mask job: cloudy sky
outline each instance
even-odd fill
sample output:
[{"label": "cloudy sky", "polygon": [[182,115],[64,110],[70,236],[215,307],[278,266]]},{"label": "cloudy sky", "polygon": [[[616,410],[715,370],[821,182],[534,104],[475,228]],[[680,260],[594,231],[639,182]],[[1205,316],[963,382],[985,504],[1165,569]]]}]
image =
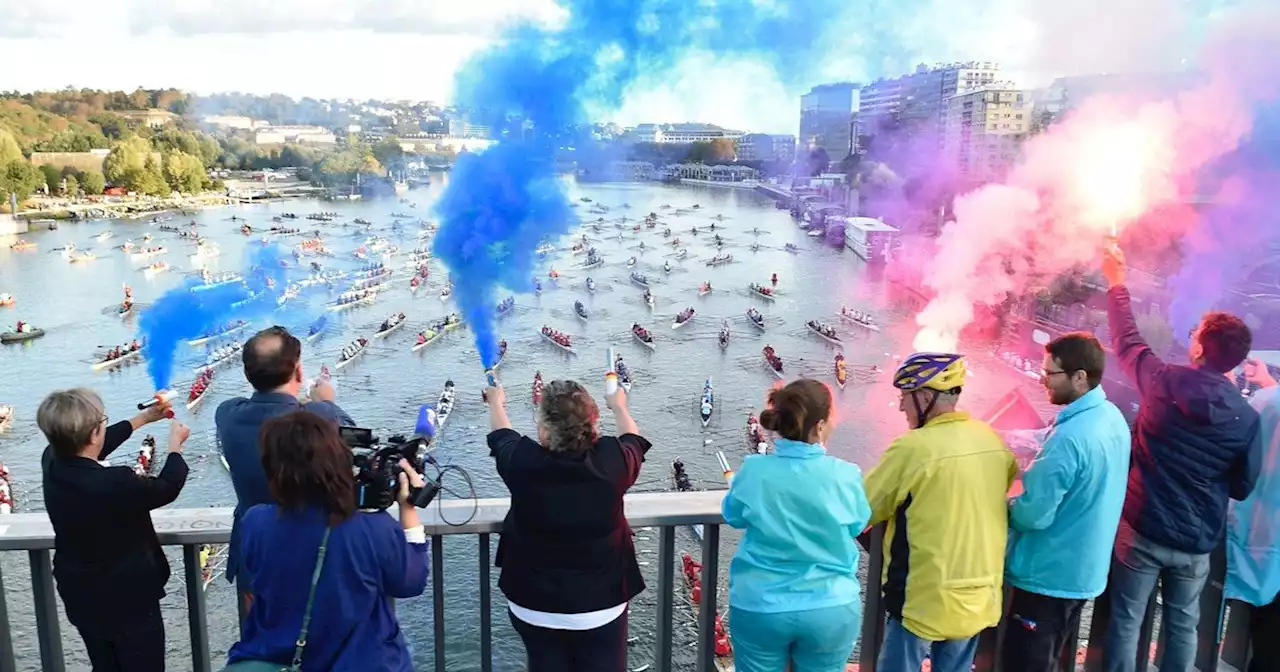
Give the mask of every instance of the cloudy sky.
[{"label": "cloudy sky", "polygon": [[[0,63],[7,64],[0,88],[26,90],[81,86],[108,89],[175,87],[200,93],[234,91],[328,98],[450,100],[453,74],[469,55],[489,44],[515,19],[531,19],[553,25],[566,16],[553,0],[114,0],[0,0]],[[1001,61],[1012,77],[1042,79],[1049,75],[1037,53],[1043,25],[1095,25],[1097,15],[1086,6],[1106,7],[1117,39],[1116,49],[1088,48],[1069,40],[1055,46],[1054,74],[1081,68],[1098,71],[1114,60],[1112,52],[1142,52],[1124,16],[1146,23],[1168,4],[1190,0],[1080,0],[1071,14],[1043,15],[1044,0],[913,0],[916,11],[870,30],[894,32],[891,42],[902,45],[898,57],[926,61],[972,59]],[[879,74],[850,46],[805,67],[806,78],[789,77],[787,87],[766,67],[756,62],[692,56],[672,71],[641,81],[629,91],[621,109],[600,111],[603,116],[622,123],[707,121],[741,129],[795,133],[801,81],[866,80]],[[786,2],[782,0],[733,0],[743,2]]]}]

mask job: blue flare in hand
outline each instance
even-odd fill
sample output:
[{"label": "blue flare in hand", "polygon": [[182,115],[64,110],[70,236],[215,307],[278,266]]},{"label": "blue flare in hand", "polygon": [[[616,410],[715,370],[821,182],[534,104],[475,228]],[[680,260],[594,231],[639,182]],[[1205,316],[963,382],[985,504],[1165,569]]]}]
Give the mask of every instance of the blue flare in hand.
[{"label": "blue flare in hand", "polygon": [[415,427],[415,435],[422,436],[431,439],[436,435],[437,421],[436,411],[431,405],[422,405],[420,408],[417,421]]}]

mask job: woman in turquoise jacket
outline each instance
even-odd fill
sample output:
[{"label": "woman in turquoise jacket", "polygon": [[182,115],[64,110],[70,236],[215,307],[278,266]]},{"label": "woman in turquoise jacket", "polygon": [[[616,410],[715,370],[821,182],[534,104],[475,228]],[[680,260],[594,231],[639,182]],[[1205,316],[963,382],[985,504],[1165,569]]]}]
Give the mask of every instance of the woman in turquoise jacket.
[{"label": "woman in turquoise jacket", "polygon": [[726,524],[746,531],[730,564],[730,621],[736,668],[741,672],[777,672],[789,668],[793,672],[842,672],[858,638],[861,622],[860,586],[855,574],[859,555],[855,537],[863,531],[871,515],[859,467],[828,455],[824,445],[833,428],[831,392],[825,384],[804,378],[772,392],[760,418],[762,427],[776,434],[773,454],[747,456],[721,505]]}]

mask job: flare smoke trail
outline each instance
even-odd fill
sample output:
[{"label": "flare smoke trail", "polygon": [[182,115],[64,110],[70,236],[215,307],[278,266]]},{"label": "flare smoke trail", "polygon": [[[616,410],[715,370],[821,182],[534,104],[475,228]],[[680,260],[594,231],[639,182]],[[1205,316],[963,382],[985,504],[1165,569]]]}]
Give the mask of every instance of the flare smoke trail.
[{"label": "flare smoke trail", "polygon": [[474,333],[484,367],[496,361],[498,339],[494,329],[495,298],[501,288],[521,292],[530,290],[538,241],[564,235],[576,223],[555,170],[556,151],[571,144],[575,132],[595,114],[617,109],[628,89],[649,77],[670,73],[681,58],[690,53],[736,54],[756,60],[778,73],[784,84],[795,85],[801,67],[821,64],[826,53],[859,54],[864,75],[905,69],[911,59],[900,56],[902,40],[882,27],[907,24],[931,1],[850,3],[845,0],[686,2],[682,0],[567,0],[560,4],[567,13],[561,26],[549,27],[525,23],[507,30],[496,46],[467,62],[456,78],[455,103],[479,116],[470,120],[489,127],[498,144],[485,151],[460,157],[435,211],[443,221],[432,248],[449,268],[456,283],[454,295]]},{"label": "flare smoke trail", "polygon": [[[936,295],[916,318],[920,328],[913,346],[918,350],[955,350],[961,330],[973,321],[976,304],[998,304],[1010,293],[1020,294],[1048,284],[1056,276],[1075,267],[1096,264],[1105,237],[1160,209],[1173,206],[1204,189],[1204,174],[1225,156],[1235,151],[1249,134],[1258,106],[1277,99],[1280,77],[1271,55],[1280,35],[1280,10],[1260,7],[1238,8],[1219,20],[1202,56],[1203,82],[1177,95],[1140,104],[1116,95],[1091,98],[1061,122],[1026,143],[1020,160],[1004,184],[986,186],[956,199],[955,221],[945,226],[923,281]],[[1171,222],[1153,222],[1168,237],[1186,233]]]},{"label": "flare smoke trail", "polygon": [[[190,291],[199,282],[191,279],[164,294],[141,314],[139,321],[139,338],[145,341],[148,371],[157,390],[167,390],[172,380],[174,358],[177,350],[186,340],[198,338],[235,318],[249,320],[269,313],[277,307],[274,297],[283,292],[287,282],[286,273],[280,262],[283,257],[278,246],[273,244],[253,250],[249,255],[243,274],[245,281],[243,285],[231,285],[195,292]],[[268,278],[274,287],[268,285]]]}]

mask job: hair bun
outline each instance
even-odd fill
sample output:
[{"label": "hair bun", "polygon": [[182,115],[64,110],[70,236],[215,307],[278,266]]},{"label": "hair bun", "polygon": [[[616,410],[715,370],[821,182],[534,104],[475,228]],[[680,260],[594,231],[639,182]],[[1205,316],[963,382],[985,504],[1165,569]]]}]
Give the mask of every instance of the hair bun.
[{"label": "hair bun", "polygon": [[770,408],[767,408],[760,412],[759,420],[761,427],[770,431],[777,431],[778,416],[777,412]]}]

